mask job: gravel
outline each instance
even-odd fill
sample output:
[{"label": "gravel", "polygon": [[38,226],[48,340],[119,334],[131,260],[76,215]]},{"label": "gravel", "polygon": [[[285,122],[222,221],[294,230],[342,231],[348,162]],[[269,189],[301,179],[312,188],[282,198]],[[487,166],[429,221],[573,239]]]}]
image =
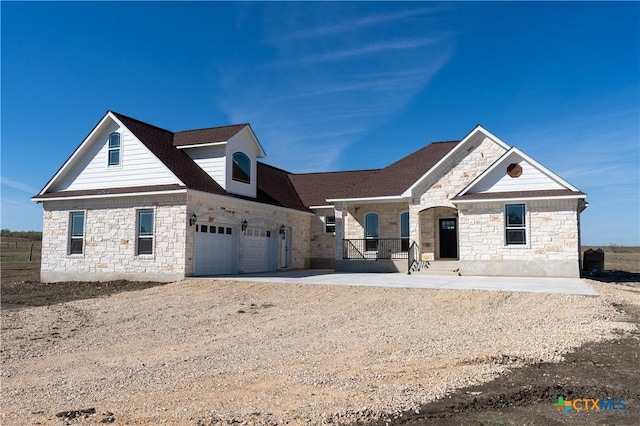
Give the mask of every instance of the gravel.
[{"label": "gravel", "polygon": [[[342,287],[191,280],[108,297],[2,312],[1,424],[5,425],[82,423],[223,425],[237,423],[261,425],[282,424],[345,424],[394,416],[467,386],[486,382],[511,368],[544,361],[560,362],[566,352],[588,341],[600,341],[634,328],[614,306],[615,302],[640,304],[640,293],[619,287],[591,282],[602,297],[475,291]],[[73,418],[55,415],[66,412],[76,413]]]}]

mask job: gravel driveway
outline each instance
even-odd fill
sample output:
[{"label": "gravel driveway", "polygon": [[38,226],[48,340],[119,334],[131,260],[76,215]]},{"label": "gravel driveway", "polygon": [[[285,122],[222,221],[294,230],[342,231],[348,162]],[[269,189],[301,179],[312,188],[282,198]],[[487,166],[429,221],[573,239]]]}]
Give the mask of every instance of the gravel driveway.
[{"label": "gravel driveway", "polygon": [[88,412],[69,422],[131,424],[229,424],[236,420],[254,424],[313,424],[364,421],[411,409],[464,386],[486,382],[509,368],[539,361],[561,361],[563,353],[587,341],[599,341],[636,326],[623,321],[611,302],[640,303],[640,295],[610,286],[594,284],[601,297],[453,290],[312,286],[247,282],[191,280],[102,298],[2,312],[2,424],[62,424],[59,412],[95,408],[95,414]]}]

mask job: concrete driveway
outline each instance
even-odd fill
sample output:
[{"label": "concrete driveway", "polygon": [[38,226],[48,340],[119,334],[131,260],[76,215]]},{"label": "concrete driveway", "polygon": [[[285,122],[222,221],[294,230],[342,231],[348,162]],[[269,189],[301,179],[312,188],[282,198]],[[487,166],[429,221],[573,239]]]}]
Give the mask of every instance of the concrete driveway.
[{"label": "concrete driveway", "polygon": [[517,292],[551,293],[583,295],[588,296],[598,296],[598,293],[583,280],[578,278],[553,278],[507,277],[463,276],[432,276],[415,274],[411,275],[400,273],[343,273],[330,270],[297,270],[282,272],[236,275],[232,276],[200,277],[205,279],[268,282],[319,285],[334,285],[367,286],[399,288],[470,289]]}]

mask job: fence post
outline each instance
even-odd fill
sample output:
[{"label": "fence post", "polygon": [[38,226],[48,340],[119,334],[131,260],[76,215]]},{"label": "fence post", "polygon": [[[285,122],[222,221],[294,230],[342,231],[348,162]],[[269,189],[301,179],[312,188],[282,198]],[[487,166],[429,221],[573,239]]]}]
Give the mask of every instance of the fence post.
[{"label": "fence post", "polygon": [[29,258],[29,262],[31,262],[32,261],[33,249],[34,244],[32,243],[31,242],[30,251]]}]

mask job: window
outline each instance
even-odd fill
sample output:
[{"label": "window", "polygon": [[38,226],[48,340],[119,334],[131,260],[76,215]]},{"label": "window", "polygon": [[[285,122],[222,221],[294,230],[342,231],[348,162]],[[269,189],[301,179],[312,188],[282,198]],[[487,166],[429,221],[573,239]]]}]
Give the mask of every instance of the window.
[{"label": "window", "polygon": [[237,152],[233,154],[232,161],[232,178],[233,180],[245,183],[250,183],[251,162],[248,156],[241,152]]},{"label": "window", "polygon": [[365,234],[366,242],[365,246],[367,251],[376,251],[378,244],[378,215],[375,213],[368,213],[365,217]]},{"label": "window", "polygon": [[505,235],[506,245],[522,245],[526,244],[526,227],[525,212],[526,214],[525,204],[507,204],[505,207]]},{"label": "window", "polygon": [[402,251],[409,251],[409,212],[403,212],[400,217],[400,226],[401,248]]},{"label": "window", "polygon": [[153,254],[153,231],[154,213],[152,209],[146,209],[142,210],[138,210],[137,227],[137,255],[148,255]]},{"label": "window", "polygon": [[108,166],[116,166],[120,165],[121,136],[120,133],[114,132],[109,135],[108,148]]},{"label": "window", "polygon": [[84,228],[84,212],[72,212],[70,215],[70,231],[69,254],[83,254]]},{"label": "window", "polygon": [[326,216],[325,219],[325,232],[328,233],[335,233],[335,216]]}]

